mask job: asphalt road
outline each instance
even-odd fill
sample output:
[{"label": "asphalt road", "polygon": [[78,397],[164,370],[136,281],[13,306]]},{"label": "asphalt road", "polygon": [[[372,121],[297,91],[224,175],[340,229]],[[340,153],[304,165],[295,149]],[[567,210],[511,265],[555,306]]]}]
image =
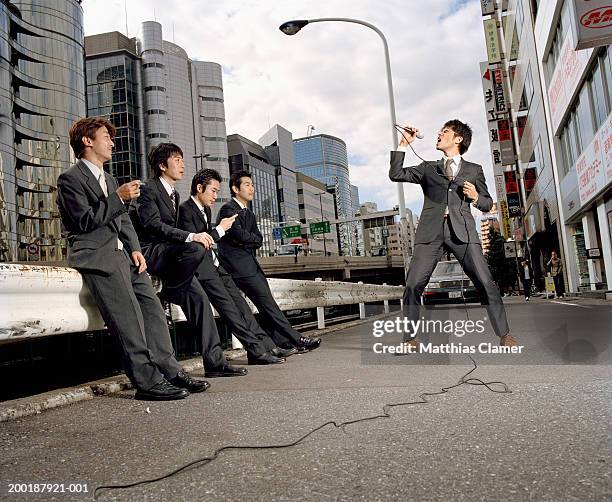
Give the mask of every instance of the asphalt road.
[{"label": "asphalt road", "polygon": [[[525,353],[502,356],[472,355],[479,367],[468,376],[488,381],[504,381],[511,393],[494,393],[482,386],[462,385],[443,395],[428,397],[429,403],[392,407],[387,417],[337,427],[328,425],[291,448],[224,451],[210,464],[201,463],[167,479],[127,489],[105,489],[98,492],[98,500],[200,500],[211,501],[280,500],[551,500],[610,500],[611,447],[610,352],[611,303],[579,300],[555,303],[539,300],[526,304],[514,297],[507,304],[512,331],[525,347]],[[126,484],[161,476],[187,463],[209,455],[224,445],[254,446],[292,443],[314,428],[329,421],[343,422],[381,414],[383,404],[417,401],[421,392],[433,392],[455,383],[473,367],[467,355],[431,357],[420,353],[419,365],[409,356],[384,355],[371,360],[372,322],[324,336],[323,347],[307,355],[291,357],[286,364],[270,367],[250,367],[246,378],[214,379],[210,390],[179,402],[153,403],[133,401],[131,392],[111,397],[101,397],[0,425],[0,498],[8,500],[92,500],[95,487],[112,484]],[[79,483],[87,484],[88,494],[9,494],[9,483],[63,483],[65,491]],[[456,306],[444,308],[449,319],[465,319],[466,311]],[[468,308],[470,320],[487,317],[482,309]],[[465,336],[459,341],[466,345],[477,342]],[[495,341],[492,335],[484,333],[481,341]],[[393,344],[394,334],[380,338]]]}]

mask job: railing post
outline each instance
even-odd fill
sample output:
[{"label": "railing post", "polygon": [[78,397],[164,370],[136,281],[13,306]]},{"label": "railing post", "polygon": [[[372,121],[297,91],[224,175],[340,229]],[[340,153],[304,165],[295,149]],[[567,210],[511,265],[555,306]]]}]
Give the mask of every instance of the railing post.
[{"label": "railing post", "polygon": [[400,298],[400,310],[403,312],[404,303],[403,298]]},{"label": "railing post", "polygon": [[[384,313],[389,313],[389,302],[388,300],[384,300],[383,305],[384,303]],[[386,281],[384,284],[383,282],[383,286],[385,286],[387,285]]]},{"label": "railing post", "polygon": [[[364,319],[366,318],[365,309],[365,304],[363,303],[359,303],[359,315],[360,319]],[[359,281],[358,284],[363,284],[363,281]]]},{"label": "railing post", "polygon": [[[325,327],[324,307],[317,307],[317,315],[318,329],[324,329]],[[318,277],[319,278],[315,278],[315,282],[322,282],[322,278]]]}]

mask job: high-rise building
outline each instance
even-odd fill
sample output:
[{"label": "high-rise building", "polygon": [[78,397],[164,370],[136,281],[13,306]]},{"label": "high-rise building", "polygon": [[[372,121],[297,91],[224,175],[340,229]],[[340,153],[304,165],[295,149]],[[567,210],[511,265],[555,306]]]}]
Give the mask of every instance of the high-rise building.
[{"label": "high-rise building", "polygon": [[335,220],[335,200],[333,195],[327,192],[325,184],[307,176],[301,173],[297,173],[297,193],[299,205],[300,216],[300,220],[303,225],[303,231],[302,236],[308,240],[308,249],[311,254],[326,255],[338,255],[339,249],[338,250],[337,232],[335,231],[334,224],[330,225],[330,232],[312,235],[309,229],[310,223]]},{"label": "high-rise building", "polygon": [[85,37],[87,100],[87,115],[91,117],[103,117],[110,121],[116,128],[115,144],[112,158],[107,168],[108,172],[117,178],[120,184],[136,179],[146,179],[148,172],[147,162],[144,153],[143,97],[141,79],[141,60],[138,54],[136,38],[130,39],[118,32],[111,32]]},{"label": "high-rise building", "polygon": [[[364,255],[364,242],[363,227],[359,224],[354,224],[354,230],[356,253],[358,255]],[[355,185],[350,184],[351,195],[352,215],[356,217],[360,212],[359,188]]]},{"label": "high-rise building", "polygon": [[[512,118],[517,117],[514,138],[518,159],[518,184],[511,178],[505,187],[517,187],[523,201],[524,218],[515,218],[514,233],[526,238],[536,280],[542,288],[546,264],[552,251],[560,252],[565,264],[566,284],[571,291],[612,288],[612,160],[609,147],[612,143],[612,33],[594,8],[586,24],[579,22],[585,17],[575,9],[586,9],[590,4],[580,1],[558,0],[539,2],[528,0],[508,0],[507,11],[492,14],[502,18],[500,43],[502,62],[510,61],[509,71],[505,72],[505,65],[491,64],[492,70],[501,69],[500,78],[509,84],[511,93],[496,92],[488,102],[497,107],[512,102]],[[499,199],[505,204],[508,195],[498,193]],[[495,174],[504,177],[504,168]],[[504,188],[504,179],[496,184]]]},{"label": "high-rise building", "polygon": [[271,164],[276,167],[277,194],[279,206],[280,221],[285,222],[291,222],[300,219],[300,212],[298,207],[297,186],[296,175],[294,165],[293,143],[291,132],[276,124],[260,138],[259,143],[265,149],[266,155]]},{"label": "high-rise building", "polygon": [[[325,183],[329,191],[335,193],[339,219],[349,219],[354,216],[351,198],[351,186],[349,176],[348,159],[346,145],[344,141],[339,138],[324,134],[294,139],[294,155],[296,171]],[[343,254],[350,255],[356,254],[357,246],[356,237],[356,223],[339,224],[340,247]]]},{"label": "high-rise building", "polygon": [[72,124],[86,115],[84,54],[83,11],[79,1],[3,0],[0,4],[0,261],[62,261],[65,256],[65,242],[62,238],[60,220],[55,201],[57,177],[75,161],[69,142],[68,132]]},{"label": "high-rise building", "polygon": [[264,238],[262,247],[257,252],[259,256],[270,256],[274,254],[278,245],[273,236],[273,229],[280,225],[279,208],[277,194],[276,169],[267,157],[265,149],[260,145],[238,134],[232,134],[227,137],[230,173],[244,170],[251,173],[255,190],[254,198],[251,204],[251,208],[255,215],[258,226]]},{"label": "high-rise building", "polygon": [[[224,181],[229,181],[229,175],[221,65],[216,63],[191,60],[184,49],[173,43],[163,40],[161,24],[148,20],[142,24],[142,38],[140,44],[140,56],[142,60],[142,82],[144,94],[144,108],[146,153],[161,142],[172,142],[178,144],[184,152],[185,168],[184,178],[176,184],[182,201],[189,197],[191,180],[196,171],[204,167],[215,169],[220,173]],[[228,183],[222,183],[217,207],[230,199]],[[216,219],[216,209],[212,215]]]},{"label": "high-rise building", "polygon": [[499,231],[500,226],[497,214],[497,208],[493,208],[489,213],[482,215],[480,223],[480,239],[482,250],[484,255],[488,254],[491,242],[490,237],[490,231],[495,230]]},{"label": "high-rise building", "polygon": [[[376,202],[365,202],[360,206],[359,223],[362,228],[362,232],[364,244],[364,255],[369,256],[380,256],[385,255],[402,256],[402,241],[400,237],[400,227],[398,205],[391,210],[378,211]],[[414,238],[416,229],[417,219],[408,207],[406,209],[407,230],[406,235],[406,249],[411,256],[414,250]]]}]

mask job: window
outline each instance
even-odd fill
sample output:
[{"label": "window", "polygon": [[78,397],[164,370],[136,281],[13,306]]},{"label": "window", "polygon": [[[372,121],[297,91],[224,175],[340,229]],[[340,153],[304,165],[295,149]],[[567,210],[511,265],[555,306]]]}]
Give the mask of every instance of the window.
[{"label": "window", "polygon": [[161,86],[148,86],[144,88],[144,92],[154,91],[158,91],[165,92],[166,90],[166,88]]},{"label": "window", "polygon": [[159,109],[153,109],[152,110],[148,110],[145,112],[149,115],[156,114],[166,115],[167,113],[167,111]]},{"label": "window", "polygon": [[604,76],[602,73],[602,60],[596,62],[592,76],[588,82],[592,99],[592,105],[594,113],[595,128],[598,129],[603,123],[607,116],[610,109],[609,100],[606,90]]},{"label": "window", "polygon": [[142,65],[143,70],[144,69],[149,68],[164,68],[164,65],[160,63],[146,63]]},{"label": "window", "polygon": [[584,84],[579,95],[579,100],[576,107],[578,130],[580,150],[586,148],[593,138],[595,132],[591,102],[592,101],[589,86]]}]

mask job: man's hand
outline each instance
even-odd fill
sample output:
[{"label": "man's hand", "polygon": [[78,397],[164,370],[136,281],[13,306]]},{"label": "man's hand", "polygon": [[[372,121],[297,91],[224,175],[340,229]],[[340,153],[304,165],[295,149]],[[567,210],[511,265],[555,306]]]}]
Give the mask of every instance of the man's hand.
[{"label": "man's hand", "polygon": [[219,224],[222,227],[224,231],[228,231],[230,229],[234,222],[238,214],[237,213],[232,216],[225,218],[222,219]]},{"label": "man's hand", "polygon": [[403,127],[408,130],[402,130],[402,138],[400,142],[400,146],[406,146],[411,143],[416,139],[416,135],[420,130],[409,124],[407,124]]},{"label": "man's hand", "polygon": [[125,202],[128,202],[140,196],[140,190],[141,180],[135,180],[124,184],[119,187],[116,192],[121,199]]},{"label": "man's hand", "polygon": [[473,201],[477,199],[478,197],[478,193],[476,190],[475,186],[471,183],[467,181],[465,181],[463,185],[463,192],[466,197]]},{"label": "man's hand", "polygon": [[144,257],[140,251],[132,251],[131,255],[134,265],[138,266],[138,273],[141,273],[145,271],[147,267],[145,258]]},{"label": "man's hand", "polygon": [[206,248],[204,249],[209,249],[214,245],[214,240],[208,233],[202,232],[194,234],[193,238],[193,242],[197,242],[201,244]]}]

